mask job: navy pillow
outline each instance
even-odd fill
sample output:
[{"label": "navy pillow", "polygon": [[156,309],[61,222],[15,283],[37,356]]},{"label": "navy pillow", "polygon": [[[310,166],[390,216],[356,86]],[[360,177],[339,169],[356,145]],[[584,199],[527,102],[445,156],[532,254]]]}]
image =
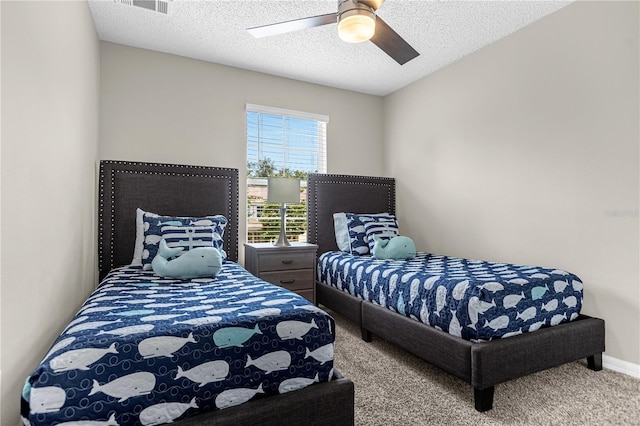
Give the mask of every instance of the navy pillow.
[{"label": "navy pillow", "polygon": [[367,240],[370,253],[372,253],[375,242],[373,236],[377,236],[383,240],[387,240],[399,235],[399,231],[397,221],[395,218],[381,218],[378,220],[365,223],[366,240]]},{"label": "navy pillow", "polygon": [[[223,250],[223,241],[224,229],[227,223],[227,219],[221,215],[198,217],[186,217],[164,216],[146,212],[142,215],[143,221],[144,237],[143,244],[142,259],[143,269],[147,270],[151,270],[151,262],[157,253],[159,241],[163,238],[163,233],[172,234],[172,238],[177,236],[175,231],[182,228],[185,236],[187,236],[185,228],[203,228],[208,229],[212,232],[204,240],[211,240],[209,245],[220,249],[224,260],[227,257]],[[187,251],[189,248],[188,237],[184,246]],[[199,233],[206,234],[206,230]]]},{"label": "navy pillow", "polygon": [[390,219],[394,221],[397,225],[396,217],[390,214],[384,215],[356,214],[350,213],[346,213],[347,219],[347,225],[349,233],[350,243],[350,253],[354,255],[365,255],[370,254],[368,239],[366,235],[365,224],[369,222],[377,222]]}]

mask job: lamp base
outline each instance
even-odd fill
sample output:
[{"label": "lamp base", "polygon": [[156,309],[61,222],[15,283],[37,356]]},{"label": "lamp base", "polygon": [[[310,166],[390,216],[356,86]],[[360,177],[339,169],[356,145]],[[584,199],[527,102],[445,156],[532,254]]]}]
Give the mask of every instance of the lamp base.
[{"label": "lamp base", "polygon": [[284,203],[280,209],[281,219],[281,224],[279,237],[277,241],[272,245],[276,246],[283,247],[291,246],[291,245],[287,238],[286,233],[286,207]]}]

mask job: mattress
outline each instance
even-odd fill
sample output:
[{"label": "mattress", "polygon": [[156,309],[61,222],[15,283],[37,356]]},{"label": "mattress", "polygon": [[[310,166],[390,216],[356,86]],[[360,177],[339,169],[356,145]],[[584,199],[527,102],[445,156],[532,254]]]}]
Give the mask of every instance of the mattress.
[{"label": "mattress", "polygon": [[24,423],[33,425],[82,424],[153,425],[166,423],[204,411],[221,409],[268,395],[293,391],[315,383],[328,381],[332,375],[335,324],[330,316],[294,293],[260,280],[233,262],[225,262],[217,278],[186,281],[161,278],[138,267],[121,267],[111,271],[57,339],[41,363],[26,380],[23,392],[22,413]]},{"label": "mattress", "polygon": [[318,262],[318,276],[320,283],[331,286],[367,301],[374,303],[469,341],[484,341],[512,336],[571,321],[577,318],[582,307],[583,283],[576,275],[559,269],[473,260],[418,252],[415,259],[403,261],[378,260],[369,256],[357,256],[335,251],[322,254]]}]

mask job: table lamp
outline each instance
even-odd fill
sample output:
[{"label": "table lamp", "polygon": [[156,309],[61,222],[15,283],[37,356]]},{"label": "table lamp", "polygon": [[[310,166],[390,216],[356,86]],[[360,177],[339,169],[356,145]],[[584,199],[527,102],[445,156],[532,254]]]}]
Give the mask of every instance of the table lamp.
[{"label": "table lamp", "polygon": [[268,179],[268,188],[267,203],[280,203],[281,205],[280,211],[281,219],[280,234],[278,240],[274,244],[274,246],[289,246],[291,245],[287,239],[286,232],[286,204],[300,204],[300,180],[293,178],[273,177]]}]

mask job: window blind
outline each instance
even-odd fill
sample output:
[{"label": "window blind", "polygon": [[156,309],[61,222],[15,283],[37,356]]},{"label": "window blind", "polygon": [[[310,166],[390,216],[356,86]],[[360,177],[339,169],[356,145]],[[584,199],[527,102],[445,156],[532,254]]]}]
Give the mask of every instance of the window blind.
[{"label": "window blind", "polygon": [[315,172],[326,173],[326,129],[330,118],[322,115],[250,104],[246,105],[247,155],[247,226],[249,242],[268,242],[277,239],[280,227],[279,205],[271,205],[267,203],[267,178],[275,176],[295,177],[301,179],[300,204],[288,206],[287,219],[287,236],[290,241],[306,241],[306,174]]}]

